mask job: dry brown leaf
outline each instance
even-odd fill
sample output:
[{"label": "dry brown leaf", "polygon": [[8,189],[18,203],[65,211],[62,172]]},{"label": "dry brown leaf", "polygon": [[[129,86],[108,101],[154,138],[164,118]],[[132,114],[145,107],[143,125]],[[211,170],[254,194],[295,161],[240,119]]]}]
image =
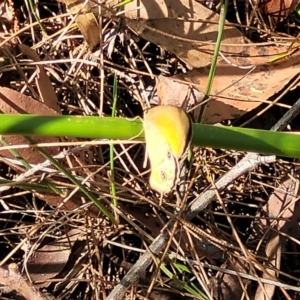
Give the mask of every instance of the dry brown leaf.
[{"label": "dry brown leaf", "polygon": [[[41,65],[36,65],[37,71],[38,72],[36,78],[36,84],[40,94],[41,100],[46,106],[53,109],[57,112],[60,113],[60,109],[58,105],[58,101],[54,90],[50,80],[46,73],[43,66]],[[33,50],[29,47],[23,44],[18,44],[18,45],[20,52],[27,56],[35,62],[41,62],[40,58],[34,50]]]},{"label": "dry brown leaf", "polygon": [[[51,282],[45,282],[47,280],[55,277],[59,273],[60,273],[66,264],[70,256],[72,247],[79,237],[81,233],[81,231],[77,229],[72,229],[66,234],[58,238],[54,241],[34,251],[27,263],[27,268],[30,278],[34,282],[39,281],[38,286],[43,287],[48,286]],[[44,281],[42,284],[41,281]]]},{"label": "dry brown leaf", "polygon": [[[180,59],[192,67],[197,68],[211,64],[218,31],[217,29],[218,25],[216,24],[203,24],[206,22],[195,22],[166,18],[160,18],[162,19],[141,20],[143,19],[133,20],[127,20],[127,24],[136,34],[153,43],[159,45],[164,49],[176,55]],[[241,39],[236,37],[236,33],[232,33],[233,28],[228,27],[224,29],[222,41],[226,44],[241,44]],[[239,47],[221,46],[221,50],[225,55],[230,56],[232,53],[241,52],[242,48]]]},{"label": "dry brown leaf", "polygon": [[[293,229],[297,226],[298,228],[298,218],[300,206],[298,204],[297,198],[299,194],[299,182],[289,178],[280,185],[274,192],[267,203],[263,208],[264,213],[266,218],[260,218],[258,215],[258,222],[256,222],[253,228],[253,234],[250,238],[256,240],[258,238],[263,239],[266,243],[264,251],[260,251],[261,255],[268,258],[266,268],[267,272],[262,273],[262,278],[271,279],[277,278],[278,274],[275,269],[280,270],[281,262],[281,249],[284,248],[287,241],[284,237],[283,239],[278,232],[282,232],[287,233],[297,239],[300,239],[300,233]],[[275,285],[263,284],[264,290],[259,285],[256,292],[255,299],[272,299],[275,289]],[[270,226],[276,230],[270,230]],[[280,220],[274,222],[278,217]]]},{"label": "dry brown leaf", "polygon": [[158,100],[158,105],[171,105],[181,107],[186,110],[187,110],[189,106],[193,107],[195,105],[201,102],[205,95],[196,89],[191,85],[182,83],[182,79],[180,79],[180,76],[176,75],[172,77],[167,77],[160,75],[157,79],[156,83]]},{"label": "dry brown leaf", "polygon": [[[211,93],[212,97],[206,109],[203,121],[205,123],[218,123],[224,120],[237,118],[250,111],[284,88],[291,79],[298,74],[298,68],[299,54],[277,62],[270,63],[271,59],[278,54],[286,52],[286,47],[245,47],[242,53],[240,53],[244,42],[241,33],[234,28],[227,27],[222,43],[237,44],[241,47],[236,46],[221,48],[219,59]],[[144,1],[132,1],[124,7],[128,25],[138,34],[172,52],[192,66],[197,67],[210,64],[213,47],[201,44],[201,40],[215,42],[218,29],[218,25],[209,23],[188,21],[187,19],[217,21],[219,16],[195,1],[191,2],[187,0],[177,1],[168,0],[166,1],[160,0]],[[178,77],[188,83],[193,83],[200,92],[204,92],[208,83],[209,66],[192,71]],[[180,99],[175,98],[172,89],[166,89],[166,93],[160,93],[161,104],[171,104],[182,105],[187,95],[180,95]],[[251,70],[252,66],[256,69]]]},{"label": "dry brown leaf", "polygon": [[[264,251],[260,251],[260,256],[268,259],[265,265],[267,272],[263,273],[261,277],[267,279],[272,279],[277,278],[278,274],[275,269],[280,269],[281,261],[281,247],[285,248],[286,239],[281,237],[278,232],[282,232],[287,233],[298,240],[300,237],[300,231],[294,229],[299,227],[299,221],[298,217],[300,212],[300,205],[297,199],[299,195],[299,182],[292,179],[288,179],[281,184],[271,196],[268,202],[263,208],[263,212],[265,212],[264,218],[260,218],[261,214],[257,218],[257,222],[254,223],[253,233],[250,239],[256,242],[258,238],[263,239],[266,243]],[[230,274],[221,274],[222,278],[214,281],[214,293],[218,299],[240,299],[243,292],[241,285],[242,282],[245,286],[250,282],[244,279],[237,280],[237,277]],[[263,284],[264,291],[259,285],[256,292],[255,299],[259,300],[264,299],[272,299],[275,289],[275,285]],[[249,273],[248,267],[245,261],[236,258],[231,260],[226,268],[244,273]],[[273,225],[274,231],[270,231],[270,224],[267,224],[267,220],[272,223],[277,218],[281,219]]]},{"label": "dry brown leaf", "polygon": [[[281,47],[250,47],[243,57],[231,58],[232,64],[224,61],[218,63],[213,83],[210,100],[205,111],[203,122],[208,123],[215,124],[227,119],[231,119],[239,117],[255,108],[272,96],[284,89],[291,79],[298,75],[300,67],[299,61],[300,57],[300,53],[296,53],[294,56],[272,63],[267,62],[279,53],[285,52],[285,48]],[[208,81],[209,67],[202,67],[176,77],[189,84],[191,84],[200,91],[204,93]],[[244,66],[251,66],[255,67],[251,73],[249,68],[241,68]],[[165,94],[165,98],[170,98],[173,94]],[[242,65],[239,67],[235,64]]]},{"label": "dry brown leaf", "polygon": [[[178,1],[168,0],[164,1],[158,0],[145,0],[139,1],[135,0],[124,6],[127,26],[138,35],[151,42],[159,45],[166,50],[175,54],[182,60],[193,67],[202,67],[210,64],[218,33],[218,29],[219,15],[195,1],[184,0]],[[222,40],[221,51],[228,56],[234,53],[240,53],[243,49],[244,38],[240,31],[233,27],[225,26]]]},{"label": "dry brown leaf", "polygon": [[100,31],[99,26],[94,13],[90,11],[92,3],[87,3],[87,1],[81,0],[64,0],[67,8],[71,13],[76,14],[80,12],[76,18],[76,22],[78,27],[80,31],[84,37],[90,48],[92,51],[100,42]]},{"label": "dry brown leaf", "polygon": [[[277,274],[277,272],[273,269],[269,269],[273,267],[273,268],[280,269],[281,259],[281,250],[280,237],[278,233],[273,231],[271,231],[267,237],[266,240],[267,240],[267,244],[265,250],[265,254],[268,259],[268,267],[267,272],[269,273],[264,272],[261,277],[267,279],[272,279],[276,278]],[[275,286],[274,285],[266,284],[262,284],[263,288],[259,285],[256,291],[255,298],[255,299],[260,300],[265,300],[272,299],[275,290]]]},{"label": "dry brown leaf", "polygon": [[[19,93],[13,90],[4,87],[0,87],[0,110],[6,114],[28,114],[51,115],[58,115],[58,113],[52,109],[28,96]],[[16,150],[29,164],[38,164],[44,162],[45,158],[34,148],[25,148]],[[40,198],[53,206],[59,206],[64,198],[58,195],[36,193]],[[69,210],[74,210],[83,204],[82,199],[78,197],[74,196],[66,202],[65,201],[63,208]],[[12,145],[27,145],[28,141],[21,136],[12,135],[8,135],[4,137],[8,143]],[[35,143],[59,143],[60,139],[53,137],[34,137]],[[87,213],[93,216],[97,216],[99,212],[98,208],[92,205],[87,208]],[[60,153],[59,147],[50,147],[46,149],[50,155],[54,156]],[[0,155],[7,158],[16,158],[7,150],[1,150]],[[22,124],[18,125],[22,127]]]},{"label": "dry brown leaf", "polygon": [[[247,285],[249,284],[249,280],[242,278],[238,278],[237,275],[230,274],[219,272],[216,277],[213,277],[212,284],[214,299],[222,300],[229,299],[242,299],[243,291],[241,284],[243,284],[246,290]],[[223,264],[222,268],[227,269],[246,274],[249,273],[249,267],[247,262],[238,258],[233,257],[229,260]]]},{"label": "dry brown leaf", "polygon": [[[0,110],[5,114],[28,114],[51,115],[57,115],[58,113],[44,104],[35,100],[31,97],[27,96],[8,88],[0,87]],[[33,164],[37,164],[46,160],[36,149],[32,148],[25,148],[23,149],[18,149],[18,153],[27,161]],[[21,145],[28,144],[27,140],[21,136],[15,136],[9,135],[5,137],[9,144],[14,145]],[[34,140],[38,143],[58,143],[60,139],[53,137],[35,137]],[[53,156],[59,154],[59,149],[56,147],[50,147],[47,151]],[[15,158],[8,150],[2,150],[0,155],[4,157]],[[22,127],[22,124],[17,125]]]},{"label": "dry brown leaf", "polygon": [[283,21],[296,7],[299,3],[299,0],[270,0],[266,1],[266,0],[261,2],[263,10],[266,15],[270,16],[274,24],[276,24],[279,22]]}]

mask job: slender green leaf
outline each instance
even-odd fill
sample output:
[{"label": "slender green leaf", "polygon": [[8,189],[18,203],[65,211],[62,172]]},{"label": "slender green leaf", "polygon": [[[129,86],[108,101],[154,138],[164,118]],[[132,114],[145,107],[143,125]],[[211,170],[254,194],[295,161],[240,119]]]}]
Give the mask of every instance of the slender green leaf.
[{"label": "slender green leaf", "polygon": [[[208,98],[210,94],[216,69],[217,62],[221,45],[222,38],[225,24],[229,1],[230,0],[225,0],[224,4],[224,0],[221,0],[220,3],[221,8],[220,15],[219,25],[217,39],[213,57],[209,72],[207,85],[204,93],[206,98]],[[200,111],[197,122],[200,123],[203,117],[208,102],[206,102],[203,106],[202,104]]]},{"label": "slender green leaf", "polygon": [[[115,175],[114,156],[114,145],[112,144],[110,144],[110,161],[111,179],[111,193],[113,197],[113,202],[115,206],[118,206],[118,202],[116,198],[116,194]],[[117,95],[117,82],[118,84],[117,76],[118,75],[114,74],[113,91],[113,102],[112,117],[115,117],[116,113]]]},{"label": "slender green leaf", "polygon": [[[58,136],[63,136],[89,138],[115,139],[120,140],[144,140],[144,134],[142,128],[142,122],[138,119],[88,117],[66,116],[49,116],[27,115],[0,115],[0,135],[10,134],[25,135]],[[300,158],[300,135],[295,133],[274,132],[263,130],[250,129],[231,127],[193,124],[193,137],[192,141],[193,145],[201,147],[211,147],[221,149],[226,149],[256,152],[264,154],[272,154],[285,157]]]}]

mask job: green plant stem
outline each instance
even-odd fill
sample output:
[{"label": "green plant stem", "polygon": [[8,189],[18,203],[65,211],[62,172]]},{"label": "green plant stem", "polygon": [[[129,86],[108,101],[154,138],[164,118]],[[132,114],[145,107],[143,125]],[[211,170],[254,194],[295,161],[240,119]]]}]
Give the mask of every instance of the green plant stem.
[{"label": "green plant stem", "polygon": [[44,27],[40,21],[40,20],[35,11],[35,6],[34,8],[33,0],[29,0],[29,3],[31,11],[33,15],[41,29],[45,36],[47,36],[47,33]]},{"label": "green plant stem", "polygon": [[[21,162],[24,167],[28,170],[32,168],[31,167],[29,163],[14,149],[10,149],[9,151],[17,160]],[[9,146],[9,144],[6,140],[6,139],[1,136],[0,138],[0,142],[5,146]]]},{"label": "green plant stem", "polygon": [[111,139],[130,139],[139,136],[142,131],[142,126],[141,121],[137,119],[111,118],[90,117],[76,116],[53,116],[31,115],[22,115],[18,114],[14,115],[0,115],[0,135],[10,134],[21,135],[53,136],[62,137],[66,136],[71,137],[98,138]]},{"label": "green plant stem", "polygon": [[[110,160],[111,180],[111,193],[113,197],[113,204],[116,206],[118,206],[118,202],[116,198],[116,193],[115,176],[114,157],[114,145],[112,144],[110,144]],[[113,98],[112,117],[114,118],[116,114],[117,94],[117,85],[118,83],[117,76],[115,73],[114,77],[113,88]],[[117,214],[115,217],[117,222],[118,222],[117,218]]]},{"label": "green plant stem", "polygon": [[[111,118],[64,116],[47,116],[25,115],[0,115],[0,135],[10,134],[23,135],[58,136],[65,137],[65,136],[87,138],[96,138],[120,140],[144,140],[144,134],[142,128],[142,123],[140,119]],[[251,151],[266,154],[272,154],[287,157],[300,158],[300,135],[291,133],[279,132],[274,132],[263,130],[197,124],[193,124],[193,135],[192,144],[201,147],[209,147],[227,149],[242,151]]]},{"label": "green plant stem", "polygon": [[[219,22],[218,33],[216,42],[216,46],[214,50],[214,53],[209,73],[207,85],[205,91],[205,99],[203,99],[203,101],[207,99],[209,97],[211,90],[215,73],[216,69],[216,65],[218,60],[219,50],[220,50],[223,33],[226,20],[226,17],[228,8],[229,0],[225,0],[225,5],[223,0],[221,0],[220,3],[221,7],[220,14],[220,18]],[[201,106],[200,111],[198,118],[197,123],[201,123],[202,119],[204,115],[207,104],[207,101],[205,104]]]},{"label": "green plant stem", "polygon": [[[114,218],[112,214],[108,211],[106,207],[101,204],[95,195],[89,192],[84,185],[83,185],[69,172],[50,155],[43,149],[42,148],[38,148],[39,152],[47,159],[60,171],[73,183],[99,208],[100,212],[101,211],[108,217],[113,224],[115,224],[116,223]],[[34,142],[30,137],[26,137],[29,141],[30,143],[34,143]]]},{"label": "green plant stem", "polygon": [[290,133],[259,130],[240,128],[221,126],[215,126],[198,124],[194,124],[193,144],[202,147],[210,147],[220,149],[230,149],[240,151],[257,152],[263,154],[276,155],[286,157],[300,158],[300,135]]},{"label": "green plant stem", "polygon": [[0,185],[4,185],[9,186],[21,188],[32,192],[33,190],[38,192],[49,193],[53,193],[53,192],[47,183],[48,182],[39,183],[21,182],[11,180],[3,179],[5,178],[0,178]]}]

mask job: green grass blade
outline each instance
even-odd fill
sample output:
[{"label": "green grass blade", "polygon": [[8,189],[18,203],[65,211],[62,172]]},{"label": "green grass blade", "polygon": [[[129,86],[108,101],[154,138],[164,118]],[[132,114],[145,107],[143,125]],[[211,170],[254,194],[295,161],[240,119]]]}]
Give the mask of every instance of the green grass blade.
[{"label": "green grass blade", "polygon": [[[114,145],[112,144],[110,144],[110,160],[111,180],[111,193],[113,197],[113,204],[116,206],[118,206],[118,202],[116,198],[116,194],[115,175],[114,156]],[[118,83],[117,76],[118,75],[114,74],[113,91],[113,98],[112,117],[114,118],[116,114],[117,94],[117,85]]]},{"label": "green grass blade", "polygon": [[[84,185],[83,185],[69,172],[67,170],[42,148],[38,148],[39,152],[47,159],[60,171],[73,183],[94,203],[104,215],[108,217],[113,224],[115,224],[116,223],[114,218],[112,214],[108,211],[106,207],[101,204],[95,195],[89,192]],[[29,143],[34,143],[34,142],[31,138],[27,137],[27,139],[31,142]]]},{"label": "green grass blade", "polygon": [[199,299],[207,300],[208,298],[206,295],[197,288],[196,290],[191,286],[189,285],[190,283],[188,279],[187,278],[187,282],[185,282],[176,277],[176,275],[171,272],[164,264],[161,264],[160,269],[171,279],[179,286],[183,289],[185,290]]},{"label": "green grass blade", "polygon": [[[228,8],[229,0],[225,0],[225,5],[223,0],[221,0],[220,3],[221,7],[219,25],[218,29],[218,33],[216,43],[216,47],[215,47],[212,61],[209,72],[207,85],[205,91],[205,96],[206,100],[209,97],[211,90],[215,73],[220,48],[226,19],[227,12]],[[207,105],[207,103],[205,103],[205,104],[201,106],[200,111],[198,118],[197,123],[201,123],[201,121],[205,112],[205,109]]]},{"label": "green grass blade", "polygon": [[35,6],[34,8],[33,0],[29,0],[29,3],[31,11],[38,24],[45,36],[47,36],[47,33],[44,27],[40,21],[40,20],[35,11]]},{"label": "green grass blade", "polygon": [[[64,116],[47,116],[25,115],[0,115],[0,135],[9,134],[29,135],[52,136],[64,136],[88,138],[96,138],[120,140],[144,140],[144,134],[142,128],[142,123],[140,119],[111,118]],[[271,154],[286,157],[300,158],[300,135],[295,133],[275,132],[261,130],[197,124],[193,124],[193,145],[201,147],[209,147],[242,151],[251,151],[266,154]]]},{"label": "green grass blade", "polygon": [[[32,168],[31,167],[29,163],[14,149],[9,149],[9,151],[17,160],[21,162],[24,167],[28,170]],[[5,146],[9,146],[9,144],[6,140],[6,139],[1,136],[0,138],[0,142]]]},{"label": "green grass blade", "polygon": [[193,144],[197,146],[229,149],[240,151],[256,152],[264,154],[271,154],[286,157],[300,158],[300,135],[291,133],[277,132],[262,130],[229,127],[194,124]]},{"label": "green grass blade", "polygon": [[126,139],[128,140],[141,134],[142,130],[142,124],[140,120],[136,119],[113,118],[109,117],[107,118],[75,116],[52,116],[30,115],[23,115],[17,114],[15,115],[0,115],[0,135],[10,134],[23,135],[55,136],[60,137],[68,136],[69,137],[97,138],[112,139]]},{"label": "green grass blade", "polygon": [[53,193],[52,189],[49,186],[47,182],[37,183],[23,182],[25,181],[20,182],[12,180],[4,179],[5,178],[0,178],[0,185],[10,186],[19,188],[30,191],[34,191],[42,193]]}]

